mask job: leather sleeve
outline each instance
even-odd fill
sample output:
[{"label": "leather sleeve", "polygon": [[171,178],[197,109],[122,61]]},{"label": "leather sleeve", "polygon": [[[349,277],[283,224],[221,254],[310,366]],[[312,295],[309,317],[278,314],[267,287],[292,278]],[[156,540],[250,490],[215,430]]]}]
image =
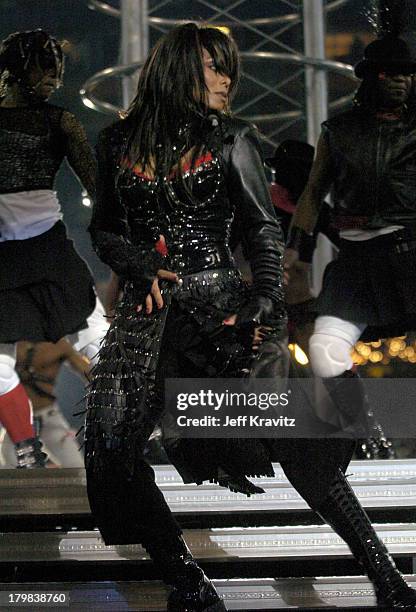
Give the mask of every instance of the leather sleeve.
[{"label": "leather sleeve", "polygon": [[94,249],[102,261],[120,276],[132,281],[140,288],[140,293],[145,296],[150,292],[151,285],[156,275],[157,270],[163,267],[163,256],[154,249],[144,249],[130,242],[125,210],[117,192],[115,183],[116,179],[118,158],[120,154],[121,147],[115,145],[113,140],[103,131],[100,136],[96,149],[98,162],[96,184],[96,201],[94,205],[92,219],[89,228]]},{"label": "leather sleeve", "polygon": [[282,258],[284,246],[282,232],[270,198],[269,187],[265,174],[259,140],[256,129],[252,126],[246,126],[235,135],[229,158],[228,179],[230,200],[235,205],[235,212],[241,232],[244,254],[250,263],[253,277],[253,297],[269,298],[274,309],[283,309],[284,297],[282,280],[283,276]]}]

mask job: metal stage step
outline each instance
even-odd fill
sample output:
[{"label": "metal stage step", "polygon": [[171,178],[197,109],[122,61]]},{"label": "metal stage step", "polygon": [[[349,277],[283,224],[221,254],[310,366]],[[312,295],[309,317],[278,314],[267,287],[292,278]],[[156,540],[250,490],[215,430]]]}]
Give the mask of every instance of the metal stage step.
[{"label": "metal stage step", "polygon": [[[184,528],[262,525],[292,525],[313,523],[318,521],[316,516],[287,481],[279,464],[275,464],[275,478],[253,480],[265,489],[267,493],[249,498],[241,494],[236,494],[216,485],[207,483],[201,486],[183,484],[179,476],[172,466],[155,466],[157,480],[172,510]],[[83,469],[45,470],[0,470],[0,531],[25,531],[52,530],[60,526],[85,530],[93,529],[95,525],[90,513],[86,492],[85,473]],[[374,521],[385,522],[407,522],[413,520],[416,503],[416,461],[404,460],[383,461],[353,461],[348,469],[349,479],[362,503]]]},{"label": "metal stage step", "polygon": [[[326,525],[244,528],[239,527],[185,531],[185,538],[194,555],[205,567],[209,566],[211,575],[222,578],[239,577],[260,577],[269,576],[272,569],[274,574],[283,577],[325,575],[345,575],[357,573],[358,567],[345,543]],[[155,570],[143,548],[139,545],[105,546],[98,531],[84,532],[75,531],[67,533],[49,532],[27,533],[5,533],[0,536],[0,568],[5,580],[12,580],[14,575],[18,581],[37,580],[47,575],[56,580],[82,580],[87,574],[91,580],[106,579],[133,579],[155,577]],[[375,525],[376,530],[384,540],[403,571],[410,573],[414,571],[413,561],[416,556],[416,523]]]},{"label": "metal stage step", "polygon": [[[278,610],[297,609],[323,609],[366,610],[376,609],[372,585],[364,577],[338,577],[332,578],[319,577],[308,579],[246,579],[218,580],[214,581],[216,587],[223,600],[228,611]],[[69,594],[69,608],[63,608],[80,612],[156,612],[166,610],[166,589],[160,582],[120,582],[38,583],[13,583],[0,585],[0,593],[4,598],[4,591],[37,591],[63,593]],[[409,583],[416,588],[416,576],[407,576]],[[39,612],[39,607],[33,608],[24,607],[29,612]]]}]

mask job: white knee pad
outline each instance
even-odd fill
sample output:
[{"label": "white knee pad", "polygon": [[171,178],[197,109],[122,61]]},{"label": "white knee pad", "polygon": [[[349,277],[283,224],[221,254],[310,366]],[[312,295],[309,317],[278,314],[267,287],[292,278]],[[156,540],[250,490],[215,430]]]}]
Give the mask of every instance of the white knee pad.
[{"label": "white knee pad", "polygon": [[11,391],[18,385],[20,381],[15,369],[16,362],[14,345],[10,345],[0,344],[0,396],[5,394]]},{"label": "white knee pad", "polygon": [[346,370],[351,369],[352,365],[351,353],[352,345],[344,339],[329,335],[323,334],[313,334],[310,340],[309,345],[310,361],[312,369],[315,375],[323,378],[327,378],[341,375]]},{"label": "white knee pad", "polygon": [[353,364],[351,356],[351,350],[365,328],[366,324],[355,323],[343,320],[335,317],[325,316],[321,316],[316,319],[314,333],[310,339],[309,346],[310,360],[312,369],[315,375],[323,378],[327,378],[341,375],[346,370],[350,370]]}]

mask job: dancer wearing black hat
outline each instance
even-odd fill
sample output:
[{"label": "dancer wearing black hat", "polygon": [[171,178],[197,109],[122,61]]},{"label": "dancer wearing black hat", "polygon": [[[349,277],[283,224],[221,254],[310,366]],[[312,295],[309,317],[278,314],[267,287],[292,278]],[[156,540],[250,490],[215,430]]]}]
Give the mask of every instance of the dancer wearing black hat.
[{"label": "dancer wearing black hat", "polygon": [[60,205],[53,187],[55,176],[65,156],[89,194],[94,197],[95,159],[82,127],[71,113],[46,101],[62,82],[64,61],[59,42],[42,30],[14,33],[4,40],[0,48],[0,259],[2,263],[0,270],[0,421],[6,428],[16,447],[19,467],[40,467],[44,465],[44,455],[33,428],[30,403],[15,371],[16,355],[15,344],[18,340],[55,342],[68,334],[72,343],[92,360],[97,351],[106,327],[94,292],[92,278],[86,265],[75,251],[72,242],[67,238]]},{"label": "dancer wearing black hat", "polygon": [[[315,373],[324,379],[347,427],[365,428],[368,424],[365,408],[365,395],[356,374],[351,371],[351,349],[366,328],[367,338],[387,337],[416,327],[416,292],[414,278],[416,263],[416,203],[415,199],[416,153],[416,129],[414,75],[416,66],[416,2],[382,2],[379,13],[384,35],[366,48],[364,60],[357,65],[356,74],[363,82],[356,95],[356,108],[324,122],[316,157],[307,186],[301,197],[295,213],[286,255],[286,267],[290,269],[296,260],[303,241],[309,241],[325,196],[331,187],[334,199],[334,220],[340,232],[340,249],[338,257],[328,268],[322,293],[315,304],[319,313],[310,343],[311,364]],[[317,510],[349,544],[354,553],[359,555],[377,589],[389,581],[392,588],[387,600],[392,610],[396,607],[414,609],[416,600],[414,592],[408,589],[392,565],[386,550],[373,532],[366,516],[350,498],[344,475],[329,496],[340,505],[337,509],[331,502]]]},{"label": "dancer wearing black hat", "polygon": [[[339,232],[332,222],[332,208],[325,200],[321,206],[313,234],[308,241],[303,241],[302,248],[299,258],[291,268],[289,281],[285,290],[285,299],[287,307],[290,341],[297,343],[308,356],[309,352],[309,341],[314,329],[314,324],[318,314],[315,307],[316,301],[311,292],[310,283],[310,269],[317,240],[320,233],[327,237],[334,246],[338,247],[340,239]],[[272,169],[274,181],[271,185],[271,194],[285,237],[287,237],[297,202],[307,183],[313,162],[315,149],[307,143],[295,140],[285,140],[276,149],[273,156],[265,160],[266,165]],[[374,416],[372,409],[368,405],[367,412],[371,426],[370,437],[358,441],[354,458],[361,459],[387,459],[395,457],[391,441],[386,438],[381,426]]]}]

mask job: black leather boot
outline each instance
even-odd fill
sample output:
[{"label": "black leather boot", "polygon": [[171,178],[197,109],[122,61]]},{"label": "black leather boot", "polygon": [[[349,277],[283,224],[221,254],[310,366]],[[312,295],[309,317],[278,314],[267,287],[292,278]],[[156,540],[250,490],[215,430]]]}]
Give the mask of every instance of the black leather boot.
[{"label": "black leather boot", "polygon": [[42,443],[38,437],[31,438],[15,443],[15,450],[17,458],[17,468],[36,468],[45,467],[47,459],[47,455],[42,450]]},{"label": "black leather boot", "polygon": [[265,492],[264,488],[259,487],[250,481],[244,476],[237,477],[229,476],[228,475],[223,477],[219,478],[218,483],[220,486],[228,488],[231,491],[237,493],[242,493],[249,497],[255,494],[264,494]]},{"label": "black leather boot", "polygon": [[371,425],[368,412],[368,402],[362,382],[358,374],[351,370],[347,370],[341,375],[329,378],[322,378],[323,382],[338,412],[342,430],[345,433],[357,438],[365,438],[370,437]]},{"label": "black leather boot", "polygon": [[316,511],[349,546],[353,554],[374,585],[378,605],[389,610],[402,609],[416,609],[416,591],[408,586],[401,574],[397,569],[388,551],[375,532],[367,515],[361,506],[343,472],[339,470],[331,486],[328,496]]},{"label": "black leather boot", "polygon": [[161,572],[164,582],[173,588],[168,599],[167,612],[226,612],[226,608],[214,587],[192,556],[181,535],[174,536],[170,534],[165,537],[160,532],[158,536],[144,545],[150,556]]},{"label": "black leather boot", "polygon": [[339,413],[342,430],[358,437],[356,450],[354,455],[356,459],[391,459],[395,457],[395,452],[391,441],[385,436],[384,432],[371,407],[360,376],[352,370],[348,370],[338,377],[322,379]]},{"label": "black leather boot", "polygon": [[392,459],[396,458],[396,454],[392,441],[388,439],[384,435],[378,436],[372,436],[367,439],[358,439],[354,458],[359,460],[374,459]]}]

